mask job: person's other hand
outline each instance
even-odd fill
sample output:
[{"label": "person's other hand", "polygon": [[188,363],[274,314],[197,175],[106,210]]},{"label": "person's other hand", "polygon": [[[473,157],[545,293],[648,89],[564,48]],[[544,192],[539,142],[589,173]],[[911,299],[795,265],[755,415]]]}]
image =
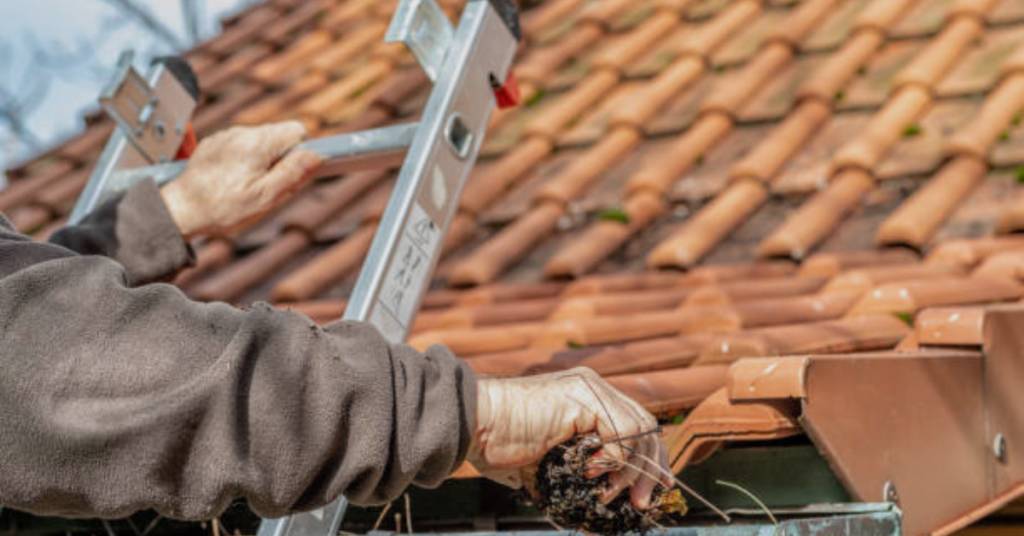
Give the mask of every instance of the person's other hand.
[{"label": "person's other hand", "polygon": [[225,234],[244,226],[268,212],[292,192],[303,185],[322,161],[318,155],[305,151],[288,152],[306,137],[306,129],[301,123],[291,121],[255,127],[233,127],[210,136],[200,143],[181,176],[163,188],[161,194],[176,224],[184,236]]},{"label": "person's other hand", "polygon": [[593,467],[586,476],[593,478],[609,472],[608,486],[600,500],[607,502],[629,487],[633,504],[642,509],[649,507],[657,483],[672,486],[667,452],[656,431],[658,424],[654,417],[638,404],[615,389],[589,368],[578,368],[568,371],[515,379],[479,379],[477,423],[468,461],[484,476],[513,487],[521,487],[520,468],[537,462],[551,449],[577,435],[593,434],[605,442],[590,463]]}]

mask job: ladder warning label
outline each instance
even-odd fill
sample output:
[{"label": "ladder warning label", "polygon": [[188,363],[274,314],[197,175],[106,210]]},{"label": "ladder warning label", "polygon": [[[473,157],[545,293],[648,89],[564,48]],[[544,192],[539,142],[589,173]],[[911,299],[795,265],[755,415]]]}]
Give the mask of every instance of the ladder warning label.
[{"label": "ladder warning label", "polygon": [[412,210],[385,278],[379,299],[380,303],[401,326],[405,327],[411,322],[418,297],[428,283],[431,256],[438,248],[441,237],[441,230],[418,203],[413,204]]}]

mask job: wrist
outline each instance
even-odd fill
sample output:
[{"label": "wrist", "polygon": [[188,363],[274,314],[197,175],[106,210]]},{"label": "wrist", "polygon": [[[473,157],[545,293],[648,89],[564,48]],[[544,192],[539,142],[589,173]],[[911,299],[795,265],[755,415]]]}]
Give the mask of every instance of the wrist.
[{"label": "wrist", "polygon": [[172,218],[180,233],[187,239],[193,237],[199,229],[194,215],[191,209],[192,205],[176,180],[161,189],[161,196]]},{"label": "wrist", "polygon": [[483,452],[492,412],[492,404],[491,395],[494,388],[494,380],[490,379],[478,379],[476,385],[476,411],[475,420],[471,436],[471,441],[469,449],[469,458],[472,460],[481,458]]}]

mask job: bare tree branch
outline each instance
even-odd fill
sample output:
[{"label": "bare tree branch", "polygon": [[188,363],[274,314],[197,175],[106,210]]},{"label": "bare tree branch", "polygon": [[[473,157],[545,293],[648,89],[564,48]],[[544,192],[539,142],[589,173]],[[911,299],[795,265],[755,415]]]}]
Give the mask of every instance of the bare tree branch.
[{"label": "bare tree branch", "polygon": [[204,11],[203,0],[180,0],[181,7],[187,35],[190,43],[194,44],[199,42],[201,38],[201,17]]},{"label": "bare tree branch", "polygon": [[156,17],[144,6],[139,4],[136,0],[101,0],[106,3],[121,10],[150,31],[157,37],[175,50],[180,50],[184,48],[184,44],[179,39],[173,30],[172,30]]},{"label": "bare tree branch", "polygon": [[0,88],[0,121],[6,123],[19,141],[33,150],[37,150],[42,147],[43,142],[27,127],[25,120],[28,110],[20,105],[5,89]]},{"label": "bare tree branch", "polygon": [[16,84],[12,65],[13,47],[7,43],[0,41],[0,64],[4,64],[1,81],[5,84],[10,83],[11,87],[0,85],[0,122],[7,124],[17,141],[33,150],[37,149],[42,146],[42,142],[27,125],[26,119],[29,113],[41,103],[49,89],[49,80],[47,76],[35,69],[25,68],[20,80]]}]

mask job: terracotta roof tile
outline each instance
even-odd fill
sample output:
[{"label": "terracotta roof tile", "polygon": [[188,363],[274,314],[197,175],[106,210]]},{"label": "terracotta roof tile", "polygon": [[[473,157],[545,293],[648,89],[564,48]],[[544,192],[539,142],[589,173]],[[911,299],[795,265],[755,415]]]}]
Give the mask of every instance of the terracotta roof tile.
[{"label": "terracotta roof tile", "polygon": [[831,10],[831,14],[820,23],[816,25],[802,43],[802,49],[808,51],[818,51],[829,50],[841,47],[845,41],[852,40],[851,33],[858,13],[867,7],[871,0],[849,0],[840,3]]},{"label": "terracotta roof tile", "polygon": [[[710,456],[726,442],[737,440],[753,441],[779,439],[801,434],[802,430],[794,415],[782,404],[757,402],[751,403],[735,403],[730,400],[729,392],[738,388],[728,387],[717,391],[704,399],[687,417],[684,423],[667,434],[665,440],[669,450],[673,470],[678,472],[688,465],[702,461]],[[755,385],[754,393],[776,386],[762,380]],[[730,378],[735,373],[730,373],[726,380],[727,384],[737,384],[750,391],[750,382],[735,382]],[[750,363],[762,371],[770,364]],[[772,393],[779,392],[771,388]]]},{"label": "terracotta roof tile", "polygon": [[760,2],[753,0],[737,0],[715,15],[710,21],[697,27],[688,36],[678,53],[683,56],[692,55],[705,58],[718,49],[739,31],[757,17],[762,11]]},{"label": "terracotta roof tile", "polygon": [[600,175],[641,141],[641,135],[634,128],[620,127],[614,129],[599,142],[589,149],[579,158],[575,160],[561,172],[539,188],[534,196],[536,202],[567,203],[581,195]]},{"label": "terracotta roof tile", "polygon": [[624,394],[637,401],[647,410],[657,415],[668,415],[697,406],[716,390],[725,384],[727,367],[723,366],[709,366],[690,369],[678,369],[609,377],[610,384]]},{"label": "terracotta roof tile", "polygon": [[474,285],[493,281],[505,267],[514,262],[529,248],[546,235],[550,235],[555,231],[557,222],[564,214],[564,208],[557,203],[540,203],[469,257],[462,261],[449,275],[448,280],[453,285]]},{"label": "terracotta roof tile", "polygon": [[586,0],[551,0],[534,10],[523,14],[521,23],[524,33],[528,36],[532,36],[538,34],[543,29],[553,24],[574,12],[578,7],[586,2]]},{"label": "terracotta roof tile", "polygon": [[174,284],[182,288],[188,288],[197,281],[208,274],[229,264],[234,258],[234,247],[231,241],[221,238],[216,238],[205,242],[196,248],[196,260],[193,266],[179,273],[174,280]]},{"label": "terracotta roof tile", "polygon": [[618,75],[609,69],[595,71],[568,93],[558,97],[557,104],[551,105],[551,109],[542,116],[535,117],[532,121],[525,126],[525,132],[530,135],[538,135],[552,139],[556,138],[559,131],[580,116],[586,109],[597,101],[618,83],[619,79]]},{"label": "terracotta roof tile", "polygon": [[989,28],[970,46],[964,59],[958,62],[937,87],[936,91],[940,97],[956,97],[984,93],[994,85],[1002,75],[1001,68],[1006,60],[1012,55],[1024,35],[1024,28],[1017,26],[1002,28]]},{"label": "terracotta roof tile", "polygon": [[939,346],[980,346],[984,343],[983,326],[985,309],[982,307],[929,308],[920,312],[915,319],[915,330],[918,343],[922,345]]},{"label": "terracotta roof tile", "polygon": [[708,112],[715,111],[733,116],[737,113],[741,105],[761,86],[772,76],[793,59],[793,52],[787,46],[777,43],[770,43],[764,48],[740,71],[733,77],[723,83],[701,104],[701,112]]},{"label": "terracotta roof tile", "polygon": [[565,38],[544,47],[530,49],[524,58],[519,61],[515,67],[516,76],[522,83],[540,87],[545,86],[550,76],[557,72],[558,68],[570,60],[584,52],[586,48],[597,42],[603,34],[601,28],[595,24],[581,26]]},{"label": "terracotta roof tile", "polygon": [[773,30],[784,23],[791,12],[789,9],[770,9],[765,5],[759,16],[749,23],[742,26],[720,47],[709,53],[709,65],[718,70],[728,70],[741,68],[752,60],[768,43],[768,38]]},{"label": "terracotta roof tile", "polygon": [[50,210],[44,207],[37,205],[22,205],[9,212],[8,216],[10,221],[18,232],[27,234],[31,234],[37,231],[51,220],[53,216]]},{"label": "terracotta roof tile", "polygon": [[926,176],[934,173],[947,159],[942,148],[949,133],[959,131],[967,126],[977,114],[979,106],[977,102],[964,99],[937,100],[918,121],[903,130],[899,139],[874,171],[874,175],[880,184],[891,179]]},{"label": "terracotta roof tile", "polygon": [[957,265],[949,265],[941,263],[908,263],[888,265],[879,265],[867,266],[848,270],[834,276],[821,292],[845,292],[854,291],[865,293],[880,285],[902,281],[920,281],[938,278],[946,278],[966,275],[965,269]]},{"label": "terracotta roof tile", "polygon": [[976,266],[992,255],[999,253],[1024,249],[1024,236],[1010,235],[1012,236],[985,237],[947,241],[939,245],[930,252],[926,262],[949,263],[971,268]]},{"label": "terracotta roof tile", "polygon": [[1012,74],[1002,81],[996,89],[987,97],[976,118],[965,128],[957,132],[947,140],[944,149],[946,155],[968,155],[985,160],[996,143],[1000,135],[1010,124],[1013,119],[1024,107],[1024,72],[1017,74]]},{"label": "terracotta roof tile", "polygon": [[805,98],[816,98],[825,103],[831,103],[839,93],[842,88],[880,47],[884,40],[884,34],[879,31],[864,30],[858,33],[845,43],[840,50],[830,56],[829,60],[819,67],[817,71],[808,78],[798,91],[798,96]]},{"label": "terracotta roof tile", "polygon": [[286,14],[276,19],[273,24],[269,26],[260,33],[261,38],[272,43],[280,45],[288,43],[298,31],[311,27],[317,18],[321,16],[330,5],[335,3],[335,0],[307,0]]},{"label": "terracotta roof tile", "polygon": [[785,164],[802,146],[807,139],[818,130],[831,113],[830,106],[819,100],[807,100],[796,107],[764,140],[742,159],[736,162],[729,171],[730,179],[751,178],[766,182],[774,178]]},{"label": "terracotta roof tile", "polygon": [[1005,209],[1000,215],[997,225],[997,232],[1004,233],[1019,232],[1024,231],[1024,197],[1018,194],[1013,204]]},{"label": "terracotta roof tile", "polygon": [[1024,249],[1016,251],[1011,251],[994,254],[988,258],[975,270],[974,274],[981,276],[999,276],[1012,279],[1016,279],[1024,281]]},{"label": "terracotta roof tile", "polygon": [[974,40],[980,36],[983,29],[982,25],[977,19],[970,17],[958,17],[945,26],[940,35],[930,42],[927,48],[896,76],[894,83],[897,87],[916,84],[928,89],[934,88],[940,80],[951,68],[954,62],[963,55]]},{"label": "terracotta roof tile", "polygon": [[954,17],[964,15],[972,16],[982,20],[986,19],[993,11],[995,7],[1004,0],[957,0],[950,9],[949,13],[949,17]]},{"label": "terracotta roof tile", "polygon": [[636,6],[636,0],[602,0],[600,1],[591,1],[585,4],[578,14],[578,21],[585,23],[588,22],[595,22],[609,26],[613,25],[617,16]]},{"label": "terracotta roof tile", "polygon": [[283,210],[279,217],[284,228],[299,228],[313,236],[317,229],[342,212],[358,199],[364,199],[375,189],[386,189],[388,185],[386,173],[379,171],[365,171],[351,174],[320,187],[293,202]]},{"label": "terracotta roof tile", "polygon": [[841,108],[847,109],[872,111],[876,108],[882,106],[893,93],[895,76],[918,55],[928,42],[920,39],[894,40],[890,39],[879,49],[865,65],[858,69],[857,74],[847,86],[837,91],[835,95],[842,91],[842,100],[836,104]]},{"label": "terracotta roof tile", "polygon": [[1005,278],[977,276],[957,279],[937,278],[882,285],[872,291],[852,307],[849,314],[890,314],[897,312],[913,314],[924,308],[958,304],[979,304],[1020,299],[1024,294],[1024,288],[1019,283]]},{"label": "terracotta roof tile", "polygon": [[655,158],[651,159],[631,177],[627,185],[627,192],[637,192],[646,190],[659,194],[666,193],[671,185],[695,164],[702,160],[707,152],[731,130],[732,123],[724,114],[705,114],[697,123]]},{"label": "terracotta roof tile", "polygon": [[255,85],[243,85],[225,91],[215,102],[204,107],[195,115],[192,123],[196,132],[200,136],[208,134],[243,108],[250,104],[262,94],[263,89]]},{"label": "terracotta roof tile", "polygon": [[326,50],[333,40],[332,34],[325,30],[316,30],[306,34],[283,50],[266,60],[262,61],[253,67],[251,75],[254,79],[265,84],[280,84],[287,81],[294,75],[306,67],[306,63],[314,58],[318,58],[325,53],[329,53],[330,49]]},{"label": "terracotta roof tile", "polygon": [[882,224],[876,236],[878,243],[888,246],[902,245],[918,248],[922,248],[944,221],[985,175],[987,167],[984,161],[972,156],[960,156],[948,163],[934,178],[921,188]]},{"label": "terracotta roof tile", "polygon": [[374,21],[369,24],[358,28],[326,49],[320,51],[311,63],[311,68],[318,71],[331,74],[339,74],[345,72],[349,63],[368,48],[372,48],[383,39],[387,26],[383,21]]},{"label": "terracotta roof tile", "polygon": [[915,4],[917,0],[901,0],[879,1],[875,0],[858,14],[853,24],[855,31],[872,28],[886,34],[890,32],[892,26],[902,18],[910,6]]},{"label": "terracotta roof tile", "polygon": [[512,376],[556,371],[581,366],[588,367],[604,375],[627,374],[686,367],[693,363],[699,353],[711,340],[711,336],[699,334],[590,348],[556,350],[537,348],[480,356],[468,361],[475,372],[495,376]]},{"label": "terracotta roof tile", "polygon": [[82,163],[86,160],[92,157],[97,156],[100,149],[106,142],[113,130],[113,123],[109,121],[104,121],[97,124],[91,125],[82,135],[72,139],[62,145],[56,150],[56,154],[63,158],[66,158],[78,163]]},{"label": "terracotta roof tile", "polygon": [[906,128],[914,124],[929,105],[931,100],[927,91],[917,86],[908,86],[899,90],[872,119],[859,136],[842,147],[833,159],[833,166],[837,169],[848,167],[854,167],[870,171],[876,167],[899,140]]},{"label": "terracotta roof tile", "polygon": [[288,276],[275,286],[271,296],[276,301],[298,301],[307,300],[340,281],[345,276],[359,267],[368,250],[377,226],[372,223],[361,227],[350,236],[330,248]]},{"label": "terracotta roof tile", "polygon": [[302,231],[294,230],[286,233],[267,246],[205,279],[189,289],[189,293],[199,299],[207,301],[232,301],[268,277],[275,271],[293,259],[296,254],[310,246],[310,238]]},{"label": "terracotta roof tile", "polygon": [[680,15],[673,10],[661,9],[648,18],[629,33],[610,40],[596,54],[591,60],[595,69],[611,69],[622,71],[631,62],[678,25],[680,21]]},{"label": "terracotta roof tile", "polygon": [[16,181],[9,186],[6,190],[0,191],[0,209],[5,211],[16,206],[30,201],[44,189],[63,179],[68,173],[74,169],[74,165],[66,161],[59,161],[50,163],[42,163],[35,167],[40,168],[29,171],[32,177]]},{"label": "terracotta roof tile", "polygon": [[326,115],[359,92],[363,91],[369,86],[392,72],[395,66],[384,60],[376,60],[365,65],[353,72],[321,89],[298,105],[298,113],[316,117]]},{"label": "terracotta roof tile", "polygon": [[250,41],[281,16],[279,9],[275,6],[267,4],[258,6],[246,12],[239,21],[231,25],[219,35],[201,47],[203,51],[220,56],[228,54]]},{"label": "terracotta roof tile", "polygon": [[800,47],[804,39],[842,2],[838,0],[811,0],[802,2],[782,23],[774,26],[767,36],[766,41],[779,40],[795,49]]},{"label": "terracotta roof tile", "polygon": [[288,109],[296,102],[307,97],[327,85],[329,79],[321,73],[309,73],[295,80],[283,90],[260,100],[240,111],[233,119],[239,124],[248,124],[255,125],[264,123],[280,117],[290,115]]},{"label": "terracotta roof tile", "polygon": [[848,353],[893,348],[910,331],[906,323],[892,315],[867,315],[822,322],[798,324],[749,330],[738,334],[722,336],[706,347],[695,362],[695,366],[710,364],[728,364],[747,357],[797,355],[809,353]]},{"label": "terracotta roof tile", "polygon": [[802,54],[797,56],[762,88],[744,105],[738,111],[737,120],[742,124],[754,125],[760,123],[772,124],[785,118],[802,99],[797,90],[825,64],[829,63],[830,56],[819,54]]},{"label": "terracotta roof tile", "polygon": [[758,182],[749,180],[742,180],[734,183],[724,192],[718,196],[694,218],[668,240],[660,244],[648,257],[649,265],[655,267],[688,267],[695,264],[724,238],[734,228],[765,201],[767,194],[765,187]]},{"label": "terracotta roof tile", "polygon": [[1019,22],[1024,16],[1024,7],[1018,3],[1010,1],[1001,1],[989,14],[988,20],[993,23],[1008,23]]},{"label": "terracotta roof tile", "polygon": [[347,0],[343,2],[338,2],[336,6],[327,11],[322,21],[322,26],[330,29],[336,32],[341,32],[362,21],[366,18],[374,15],[372,8],[380,2],[373,0]]},{"label": "terracotta roof tile", "polygon": [[631,196],[624,202],[622,210],[626,217],[626,222],[611,220],[602,220],[591,226],[579,240],[570,244],[567,248],[562,250],[547,263],[545,270],[550,277],[577,276],[587,273],[601,261],[620,247],[634,233],[648,226],[667,211],[667,206],[661,197],[647,192],[640,192]]},{"label": "terracotta roof tile", "polygon": [[861,199],[874,185],[870,176],[862,170],[850,170],[839,174],[828,186],[825,190],[817,194],[800,207],[785,223],[769,235],[757,248],[758,257],[791,257],[797,259],[803,258],[848,214],[859,204]]},{"label": "terracotta roof tile", "polygon": [[35,196],[35,200],[43,206],[48,208],[55,214],[63,214],[72,210],[79,194],[85,186],[91,174],[91,170],[83,168],[69,174],[57,183],[41,191]]}]

